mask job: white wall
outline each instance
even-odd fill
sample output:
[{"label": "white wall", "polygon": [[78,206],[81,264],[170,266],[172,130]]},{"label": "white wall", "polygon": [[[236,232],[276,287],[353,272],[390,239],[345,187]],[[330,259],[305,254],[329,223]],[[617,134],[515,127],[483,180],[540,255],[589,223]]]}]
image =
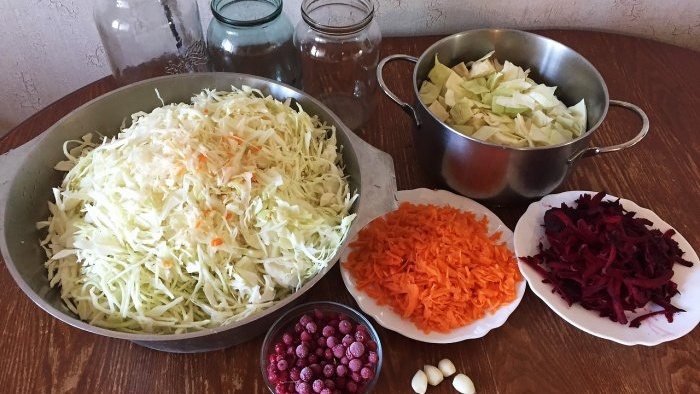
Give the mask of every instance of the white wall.
[{"label": "white wall", "polygon": [[[545,28],[550,27],[596,29],[638,35],[695,49],[700,51],[700,0],[532,0],[528,1],[494,0],[377,0],[377,17],[385,36],[433,34],[446,34],[479,27]],[[0,0],[0,135],[40,109],[70,92],[110,73],[92,18],[92,0]],[[286,0],[285,11],[295,24],[300,18],[299,6],[302,0]],[[211,17],[208,0],[198,0],[205,30]]]}]

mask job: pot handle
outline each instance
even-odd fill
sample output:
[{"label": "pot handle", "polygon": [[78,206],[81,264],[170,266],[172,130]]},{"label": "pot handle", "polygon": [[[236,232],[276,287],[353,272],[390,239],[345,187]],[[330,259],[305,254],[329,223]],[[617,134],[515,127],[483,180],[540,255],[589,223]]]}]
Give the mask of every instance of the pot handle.
[{"label": "pot handle", "polygon": [[404,60],[417,63],[418,59],[412,56],[401,54],[396,54],[385,57],[378,64],[376,74],[379,85],[385,94],[403,109],[407,113],[413,118],[417,127],[421,126],[420,122],[414,108],[409,104],[403,101],[388,88],[383,77],[383,69],[387,62],[398,60]]},{"label": "pot handle", "polygon": [[605,153],[617,151],[633,146],[644,138],[648,132],[649,128],[649,119],[645,112],[639,107],[633,104],[624,101],[614,100],[610,100],[610,105],[621,107],[633,111],[639,116],[642,121],[642,126],[640,132],[633,138],[623,143],[606,147],[592,147],[583,149],[577,152],[568,159],[567,163],[571,164],[579,159]]}]

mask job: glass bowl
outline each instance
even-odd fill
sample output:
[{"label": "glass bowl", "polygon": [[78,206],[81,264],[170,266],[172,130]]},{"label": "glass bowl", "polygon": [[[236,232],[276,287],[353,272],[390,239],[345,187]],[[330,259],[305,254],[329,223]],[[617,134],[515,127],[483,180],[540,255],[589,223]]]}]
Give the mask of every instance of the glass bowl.
[{"label": "glass bowl", "polygon": [[379,376],[382,363],[382,346],[377,332],[367,318],[351,307],[331,301],[314,301],[297,306],[282,315],[269,329],[262,344],[260,359],[261,371],[266,385],[272,393],[278,394],[287,393],[362,393],[371,392]]}]

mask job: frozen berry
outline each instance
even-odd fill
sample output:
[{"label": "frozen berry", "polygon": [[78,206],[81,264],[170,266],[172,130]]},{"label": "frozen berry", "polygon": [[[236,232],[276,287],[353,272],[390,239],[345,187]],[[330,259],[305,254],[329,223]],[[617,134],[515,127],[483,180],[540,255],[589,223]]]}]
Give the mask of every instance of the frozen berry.
[{"label": "frozen berry", "polygon": [[310,322],[308,322],[305,326],[305,328],[308,333],[312,334],[316,333],[317,329],[317,324],[312,321]]},{"label": "frozen berry", "polygon": [[346,347],[341,344],[337,344],[332,348],[334,356],[338,358],[341,358],[345,356],[345,351]]},{"label": "frozen berry", "polygon": [[336,366],[336,372],[337,376],[342,377],[346,376],[348,372],[348,367],[345,365],[341,364]]},{"label": "frozen berry", "polygon": [[345,388],[347,392],[352,393],[353,393],[357,392],[358,388],[357,383],[353,381],[348,381],[346,384]]},{"label": "frozen berry", "polygon": [[376,365],[377,364],[379,360],[378,358],[378,354],[374,351],[369,351],[368,354],[367,360],[371,363]]},{"label": "frozen berry", "polygon": [[284,333],[282,337],[282,341],[288,346],[293,344],[293,338],[291,334],[289,333]]},{"label": "frozen berry", "polygon": [[351,376],[352,381],[356,382],[360,382],[362,380],[361,376],[359,372],[353,372],[352,371]]},{"label": "frozen berry", "polygon": [[300,372],[300,379],[305,382],[308,382],[312,380],[313,376],[313,372],[311,368],[309,367],[304,367]]},{"label": "frozen berry", "polygon": [[351,344],[348,348],[349,351],[352,356],[356,358],[360,358],[365,353],[365,349],[364,345],[360,342],[356,341]]},{"label": "frozen berry", "polygon": [[313,391],[317,393],[320,393],[323,388],[325,388],[324,381],[320,379],[317,379],[313,382],[312,387]]},{"label": "frozen berry", "polygon": [[376,342],[372,340],[368,340],[365,344],[365,347],[370,350],[372,351],[376,351],[378,347],[378,346]]},{"label": "frozen berry", "polygon": [[303,314],[305,315],[302,315],[299,321],[300,324],[304,326],[308,323],[312,321],[312,317],[307,314]]},{"label": "frozen berry", "polygon": [[354,341],[354,337],[353,336],[348,334],[349,335],[345,335],[342,340],[342,343],[345,347],[349,347]]},{"label": "frozen berry", "polygon": [[313,339],[313,335],[306,331],[304,331],[300,333],[300,338],[302,342],[311,342]]},{"label": "frozen berry", "polygon": [[330,337],[334,335],[335,333],[335,328],[329,325],[327,325],[323,327],[322,331],[322,335],[325,337]]},{"label": "frozen berry", "polygon": [[275,393],[278,394],[286,394],[287,392],[287,388],[285,384],[281,382],[275,385]]},{"label": "frozen berry", "polygon": [[323,368],[323,375],[328,378],[332,377],[334,375],[335,371],[335,370],[334,366],[330,364],[326,364]]},{"label": "frozen berry", "polygon": [[329,336],[326,340],[326,345],[327,347],[332,349],[333,348],[339,343],[338,339],[334,336]]},{"label": "frozen berry", "polygon": [[288,367],[288,363],[286,360],[282,359],[282,360],[277,361],[277,366],[278,370],[282,371],[286,371]]},{"label": "frozen berry", "polygon": [[349,361],[348,366],[351,371],[356,372],[360,371],[362,367],[362,361],[359,359],[352,359],[350,360]]},{"label": "frozen berry", "polygon": [[308,356],[308,346],[305,345],[305,344],[301,344],[296,347],[296,353],[297,357],[304,358]]},{"label": "frozen berry", "polygon": [[295,365],[300,368],[302,368],[308,366],[308,360],[305,358],[297,358]]},{"label": "frozen berry", "polygon": [[289,378],[294,381],[296,381],[300,379],[300,370],[298,367],[294,367],[290,369],[289,374]]},{"label": "frozen berry", "polygon": [[352,325],[349,321],[344,319],[339,322],[338,327],[339,331],[344,334],[349,334],[352,330]]},{"label": "frozen berry", "polygon": [[372,379],[374,376],[374,371],[371,369],[367,367],[363,367],[360,372],[361,377],[365,380],[367,381]]},{"label": "frozen berry", "polygon": [[311,394],[311,387],[309,383],[305,382],[297,382],[295,385],[296,392],[300,394]]}]

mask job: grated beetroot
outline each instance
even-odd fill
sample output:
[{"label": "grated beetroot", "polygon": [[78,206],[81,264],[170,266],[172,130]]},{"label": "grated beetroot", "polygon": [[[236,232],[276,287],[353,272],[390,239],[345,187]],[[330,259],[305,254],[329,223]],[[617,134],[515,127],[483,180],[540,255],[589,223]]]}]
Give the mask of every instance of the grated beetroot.
[{"label": "grated beetroot", "polygon": [[662,310],[641,315],[629,322],[630,327],[639,327],[642,321],[654,315],[664,314],[668,322],[673,322],[673,314],[685,311],[672,305],[670,301],[678,292],[676,283],[671,280],[675,263],[691,268],[692,263],[682,258],[683,252],[672,237],[675,233],[672,229],[665,232],[651,228],[652,223],[647,219],[635,217],[635,212],[626,211],[618,201],[602,201],[607,193],[601,192],[595,195],[583,194],[576,200],[576,207],[570,207],[565,204],[546,210],[544,217],[545,234],[550,246],[545,249],[540,242],[538,254],[520,258],[546,279],[542,282],[553,284],[553,291],[561,295],[568,304],[578,303],[586,309],[597,311],[599,315],[621,324],[629,323],[624,311],[633,312],[651,302],[661,306]]}]

